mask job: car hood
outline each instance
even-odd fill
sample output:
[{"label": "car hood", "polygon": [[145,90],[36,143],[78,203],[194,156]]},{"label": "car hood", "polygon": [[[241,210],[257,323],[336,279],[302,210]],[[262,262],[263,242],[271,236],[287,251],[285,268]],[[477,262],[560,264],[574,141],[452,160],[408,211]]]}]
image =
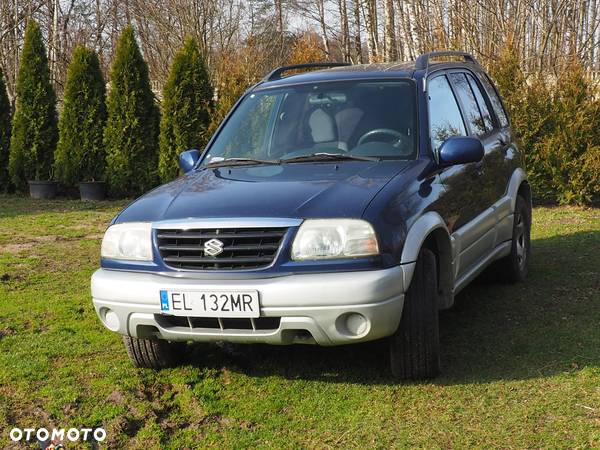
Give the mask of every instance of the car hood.
[{"label": "car hood", "polygon": [[141,197],[131,204],[117,217],[115,222],[154,221],[190,218],[235,217],[292,217],[296,218],[319,217],[361,217],[368,204],[390,179],[407,169],[413,161],[387,161],[378,162],[347,161],[320,163],[300,163],[277,165],[206,168],[194,171],[172,182],[159,187]]}]

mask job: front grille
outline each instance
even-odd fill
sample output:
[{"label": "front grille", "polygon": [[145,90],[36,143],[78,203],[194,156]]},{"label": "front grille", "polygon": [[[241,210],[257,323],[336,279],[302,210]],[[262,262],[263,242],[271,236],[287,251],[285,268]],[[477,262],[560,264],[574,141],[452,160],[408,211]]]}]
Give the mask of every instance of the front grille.
[{"label": "front grille", "polygon": [[218,330],[222,331],[233,330],[271,331],[279,329],[281,317],[236,318],[224,318],[192,317],[171,316],[167,315],[156,314],[155,319],[160,326],[164,328],[170,328],[183,327],[192,330]]},{"label": "front grille", "polygon": [[[165,264],[173,268],[195,270],[220,270],[253,269],[269,266],[274,260],[286,232],[289,228],[214,228],[212,229],[193,229],[189,230],[167,229],[160,229],[157,233],[157,239],[160,256]],[[222,242],[222,253],[212,257],[204,252],[204,244],[211,239],[217,239]]]}]

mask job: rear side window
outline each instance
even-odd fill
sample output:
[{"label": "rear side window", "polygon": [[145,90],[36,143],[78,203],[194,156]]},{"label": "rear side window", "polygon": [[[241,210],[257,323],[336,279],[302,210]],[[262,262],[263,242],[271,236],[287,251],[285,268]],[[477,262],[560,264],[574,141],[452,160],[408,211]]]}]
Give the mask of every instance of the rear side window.
[{"label": "rear side window", "polygon": [[487,128],[481,113],[475,96],[464,73],[451,73],[449,76],[455,88],[457,95],[462,103],[464,116],[473,134],[481,136],[491,129]]},{"label": "rear side window", "polygon": [[485,126],[488,131],[492,130],[494,127],[493,123],[488,106],[484,98],[484,95],[475,79],[471,74],[467,73],[466,76],[469,82],[470,86],[472,90],[475,95]]},{"label": "rear side window", "polygon": [[445,75],[440,75],[430,80],[428,84],[429,108],[429,127],[431,141],[433,150],[437,150],[445,140],[452,136],[465,135],[465,126],[456,100],[450,86],[448,80]]},{"label": "rear side window", "polygon": [[492,107],[500,123],[501,127],[505,127],[508,126],[508,121],[506,113],[495,89],[492,85],[487,75],[483,74],[479,74],[479,78],[482,83],[484,88],[488,95],[492,104]]}]

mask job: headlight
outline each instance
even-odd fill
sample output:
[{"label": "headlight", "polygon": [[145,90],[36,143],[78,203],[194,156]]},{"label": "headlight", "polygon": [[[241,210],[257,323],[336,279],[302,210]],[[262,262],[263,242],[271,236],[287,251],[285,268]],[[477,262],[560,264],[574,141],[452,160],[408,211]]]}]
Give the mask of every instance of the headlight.
[{"label": "headlight", "polygon": [[126,223],[113,225],[109,227],[104,236],[101,249],[101,257],[109,259],[113,259],[143,261],[152,261],[151,230],[151,223],[137,222],[139,223]]},{"label": "headlight", "polygon": [[313,220],[306,220],[301,226],[294,241],[292,248],[292,260],[307,260],[341,258],[348,258],[375,255],[379,253],[377,240],[372,226],[366,221],[354,219],[317,219]]}]

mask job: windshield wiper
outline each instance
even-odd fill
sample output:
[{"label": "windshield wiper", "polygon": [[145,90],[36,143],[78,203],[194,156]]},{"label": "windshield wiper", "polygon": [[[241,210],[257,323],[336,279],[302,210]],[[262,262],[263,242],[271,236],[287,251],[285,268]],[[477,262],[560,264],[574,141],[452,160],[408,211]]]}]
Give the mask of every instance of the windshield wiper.
[{"label": "windshield wiper", "polygon": [[232,157],[232,158],[219,159],[219,160],[206,164],[202,167],[218,167],[227,166],[250,165],[266,164],[275,165],[280,164],[280,160],[269,160],[249,158],[236,158]]},{"label": "windshield wiper", "polygon": [[375,157],[354,155],[346,153],[342,154],[334,153],[319,152],[321,153],[315,153],[308,155],[299,156],[280,160],[281,163],[300,162],[316,161],[333,160],[348,160],[371,161],[381,161],[381,158]]}]

